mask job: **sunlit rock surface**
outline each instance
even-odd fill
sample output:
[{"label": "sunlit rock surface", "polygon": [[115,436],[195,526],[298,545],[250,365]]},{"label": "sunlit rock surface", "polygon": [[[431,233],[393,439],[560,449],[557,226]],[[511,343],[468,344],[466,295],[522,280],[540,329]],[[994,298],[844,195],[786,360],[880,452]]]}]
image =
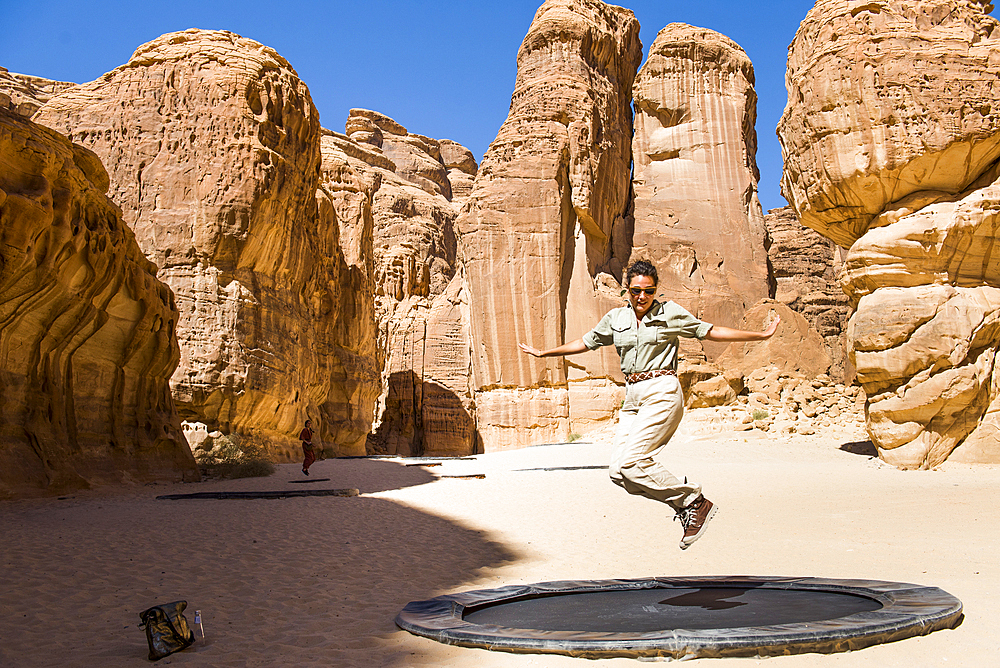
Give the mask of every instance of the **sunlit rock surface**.
[{"label": "sunlit rock surface", "polygon": [[155,277],[155,268],[143,255],[117,207],[105,196],[109,177],[95,154],[12,112],[0,109],[0,405],[0,497],[56,493],[108,482],[197,479],[199,475],[181,430],[168,382],[179,360],[175,327],[179,316],[170,290]]},{"label": "sunlit rock surface", "polygon": [[[341,250],[338,218],[319,214],[321,163],[319,118],[307,88],[288,62],[272,49],[228,32],[192,30],[164,35],[138,48],[128,63],[90,83],[69,89],[48,101],[35,118],[95,151],[110,169],[112,199],[119,204],[144,253],[159,267],[158,276],[174,290],[181,315],[177,328],[182,360],[171,382],[181,416],[227,432],[259,432],[274,445],[278,457],[300,457],[296,436],[305,418],[312,418],[320,444],[338,454],[363,454],[378,389],[377,362],[362,341],[355,323],[345,322],[344,294],[365,286]],[[364,295],[349,294],[347,300],[365,299]]]},{"label": "sunlit rock surface", "polygon": [[1000,71],[1000,33],[997,21],[985,14],[991,6],[979,1],[855,2],[824,0],[807,14],[790,48],[787,77],[789,101],[778,129],[785,155],[783,191],[804,223],[848,249],[841,281],[855,311],[848,328],[852,359],[868,398],[867,414],[870,436],[885,460],[905,468],[932,468],[949,457],[966,461],[1000,461],[1000,372],[995,363],[1000,336],[996,324],[1000,277],[993,257],[1000,199],[996,162],[1000,154],[1000,120],[995,89]]},{"label": "sunlit rock surface", "polygon": [[47,100],[61,92],[76,85],[72,83],[55,81],[33,76],[9,72],[6,68],[0,66],[0,108],[7,109],[23,117],[30,118]]},{"label": "sunlit rock surface", "polygon": [[458,220],[460,257],[467,283],[472,329],[472,371],[479,427],[486,451],[565,440],[571,431],[582,431],[599,419],[607,419],[620,400],[618,361],[613,349],[567,359],[536,359],[518,351],[518,341],[543,349],[583,336],[609,308],[622,304],[617,283],[630,251],[628,222],[632,83],[641,58],[638,23],[630,11],[594,0],[549,0],[539,8],[516,57],[518,68],[509,115],[483,159],[469,198]]},{"label": "sunlit rock surface", "polygon": [[[633,91],[635,104],[634,171],[634,236],[632,257],[653,260],[659,268],[661,292],[704,320],[724,326],[737,326],[746,310],[770,295],[764,221],[757,195],[756,136],[756,98],[753,68],[748,56],[735,42],[717,32],[674,22],[661,30],[650,48],[649,57],[638,72]],[[718,355],[727,345],[705,341],[704,346],[709,359]]]},{"label": "sunlit rock surface", "polygon": [[478,168],[469,150],[453,141],[437,140],[410,133],[395,120],[373,111],[353,109],[346,123],[347,136],[330,133],[324,140],[324,152],[327,146],[367,185],[372,226],[374,304],[379,350],[384,352],[381,394],[368,447],[373,454],[438,455],[471,454],[477,450],[476,408],[470,383],[471,328],[466,285],[456,270],[457,240],[454,226],[460,206],[455,200],[452,180],[470,183]]}]

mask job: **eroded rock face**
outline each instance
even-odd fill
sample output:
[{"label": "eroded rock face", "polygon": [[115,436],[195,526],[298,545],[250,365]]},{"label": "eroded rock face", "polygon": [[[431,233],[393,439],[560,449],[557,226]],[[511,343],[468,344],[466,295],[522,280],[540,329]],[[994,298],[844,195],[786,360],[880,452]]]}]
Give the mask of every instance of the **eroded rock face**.
[{"label": "eroded rock face", "polygon": [[612,348],[567,360],[531,358],[517,350],[518,341],[543,349],[583,336],[609,308],[622,304],[614,277],[620,276],[630,251],[628,221],[632,83],[642,55],[637,22],[630,11],[594,0],[549,0],[539,8],[519,51],[517,76],[509,115],[486,154],[458,222],[461,258],[472,317],[472,365],[478,422],[486,450],[565,440],[570,431],[582,431],[593,425],[594,418],[607,419],[620,399],[618,360]]},{"label": "eroded rock face", "polygon": [[720,365],[729,373],[739,373],[748,378],[755,370],[766,367],[773,367],[788,375],[795,375],[812,380],[828,372],[831,362],[821,337],[806,318],[779,302],[766,300],[747,310],[738,328],[750,331],[762,331],[777,317],[781,317],[781,322],[774,336],[764,341],[754,342],[733,342],[718,359]]},{"label": "eroded rock face", "polygon": [[75,83],[55,81],[33,76],[9,72],[6,68],[0,67],[0,107],[14,112],[23,117],[30,118],[47,100],[63,91],[76,85]]},{"label": "eroded rock face", "polygon": [[168,383],[180,357],[174,330],[179,316],[170,290],[155,277],[155,267],[144,257],[118,209],[105,195],[109,179],[97,155],[7,110],[0,110],[0,354],[0,398],[4,413],[0,425],[0,496],[57,493],[98,483],[163,479],[198,479],[198,471],[183,436]]},{"label": "eroded rock face", "polygon": [[[736,326],[747,308],[770,295],[763,214],[757,197],[756,134],[756,99],[752,64],[742,48],[727,37],[710,30],[674,23],[663,28],[650,48],[649,57],[637,74],[633,92],[635,104],[634,171],[634,246],[631,257],[650,259],[658,266],[663,293],[705,321],[725,326]],[[726,344],[703,343],[710,360],[722,352]]]},{"label": "eroded rock face", "polygon": [[324,129],[320,139],[321,153],[321,176],[317,199],[320,229],[337,226],[339,252],[336,256],[338,284],[330,290],[340,298],[335,304],[333,339],[332,355],[325,360],[329,374],[330,389],[324,404],[323,413],[339,426],[340,431],[354,435],[351,452],[367,453],[366,445],[378,397],[382,390],[381,373],[384,356],[376,338],[377,326],[374,302],[372,195],[378,186],[378,179],[352,168],[346,156],[340,153],[329,139],[332,133]]},{"label": "eroded rock face", "polygon": [[439,194],[450,201],[452,196],[447,167],[441,161],[440,143],[434,139],[410,133],[401,125],[392,119],[380,113],[362,109],[352,109],[345,128],[348,136],[357,137],[357,141],[372,143],[395,165],[394,172],[400,177],[431,193]]},{"label": "eroded rock face", "polygon": [[383,362],[383,390],[367,449],[374,454],[435,455],[471,454],[477,450],[476,409],[470,384],[471,328],[465,282],[456,272],[457,241],[454,226],[460,205],[454,200],[451,178],[456,171],[471,182],[476,172],[476,163],[468,149],[447,140],[440,141],[412,134],[392,119],[373,111],[352,110],[346,124],[347,136],[330,133],[323,141],[356,173],[373,185],[369,190],[373,243],[374,304],[379,349],[386,352]]},{"label": "eroded rock face", "polygon": [[831,361],[829,375],[837,382],[852,382],[854,374],[853,367],[847,357],[847,322],[850,311],[848,300],[837,279],[844,262],[845,251],[819,233],[800,224],[794,210],[790,207],[770,210],[764,217],[770,243],[768,253],[775,282],[775,299],[802,315],[823,338],[826,352]]},{"label": "eroded rock face", "polygon": [[447,168],[452,195],[452,201],[460,206],[471,193],[473,183],[478,170],[478,165],[471,151],[458,143],[450,140],[444,139],[439,142],[441,161]]},{"label": "eroded rock face", "polygon": [[848,333],[858,377],[868,396],[869,434],[885,460],[906,468],[935,466],[950,456],[971,461],[1000,461],[996,408],[1000,389],[995,361],[1000,335],[995,325],[1000,281],[991,253],[996,240],[1000,192],[995,163],[1000,154],[1000,119],[994,87],[1000,70],[1000,32],[979,1],[882,1],[865,3],[827,0],[818,3],[805,19],[789,51],[789,103],[778,129],[786,155],[782,190],[805,223],[849,250],[841,280],[855,310]]},{"label": "eroded rock face", "polygon": [[[359,339],[355,324],[344,321],[347,293],[364,285],[340,247],[340,219],[331,205],[319,213],[321,159],[319,118],[307,88],[287,61],[272,49],[228,32],[192,30],[164,35],[138,48],[129,62],[97,80],[63,92],[39,110],[36,119],[94,150],[110,168],[111,198],[120,203],[144,253],[159,266],[159,277],[174,289],[181,314],[178,330],[182,360],[171,382],[182,417],[228,432],[258,431],[276,446],[278,456],[301,456],[295,437],[307,417],[312,418],[321,445],[338,454],[363,454],[377,387],[376,362]],[[349,293],[347,300],[365,300]]]},{"label": "eroded rock face", "polygon": [[972,185],[1000,155],[1000,115],[992,111],[996,103],[994,88],[1000,69],[995,53],[997,22],[983,11],[989,3],[976,0],[929,0],[891,1],[821,0],[806,16],[789,51],[788,69],[789,103],[779,125],[786,166],[782,182],[782,191],[804,223],[847,249],[869,229],[872,219],[910,195],[925,200],[935,192],[957,193]]}]

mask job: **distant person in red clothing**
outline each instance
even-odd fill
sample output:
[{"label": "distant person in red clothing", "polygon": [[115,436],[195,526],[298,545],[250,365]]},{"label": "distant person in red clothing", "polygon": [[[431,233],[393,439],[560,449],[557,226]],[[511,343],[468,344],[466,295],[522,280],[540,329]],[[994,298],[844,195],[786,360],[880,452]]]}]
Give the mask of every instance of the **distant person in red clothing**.
[{"label": "distant person in red clothing", "polygon": [[303,428],[298,437],[302,442],[302,447],[304,454],[304,459],[302,471],[305,475],[309,476],[309,467],[315,462],[316,457],[312,442],[313,435],[313,431],[311,427],[311,420],[307,419]]}]

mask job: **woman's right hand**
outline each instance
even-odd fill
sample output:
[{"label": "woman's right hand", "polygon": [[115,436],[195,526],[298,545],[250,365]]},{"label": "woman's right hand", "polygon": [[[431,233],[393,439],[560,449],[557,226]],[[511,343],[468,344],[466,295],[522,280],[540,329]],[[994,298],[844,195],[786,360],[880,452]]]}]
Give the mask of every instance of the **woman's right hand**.
[{"label": "woman's right hand", "polygon": [[519,343],[518,345],[522,352],[523,352],[536,357],[541,357],[543,352],[538,349],[530,346],[523,343]]}]

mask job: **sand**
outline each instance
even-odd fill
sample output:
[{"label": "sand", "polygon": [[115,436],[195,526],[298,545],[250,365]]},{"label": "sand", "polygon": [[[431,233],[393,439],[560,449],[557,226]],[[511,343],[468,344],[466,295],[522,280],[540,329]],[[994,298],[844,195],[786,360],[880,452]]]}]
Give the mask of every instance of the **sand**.
[{"label": "sand", "polygon": [[[0,502],[0,666],[149,666],[138,613],[154,604],[187,599],[189,622],[200,608],[207,637],[158,664],[201,666],[538,666],[637,665],[632,659],[591,660],[538,654],[516,654],[446,646],[396,629],[393,618],[407,602],[461,590],[554,580],[686,575],[762,575],[876,579],[938,586],[964,601],[966,618],[960,628],[844,654],[810,654],[764,659],[698,659],[705,665],[828,666],[992,666],[1000,655],[1000,512],[1000,467],[947,464],[934,471],[899,471],[867,455],[862,425],[835,427],[810,436],[738,432],[709,409],[690,412],[663,458],[673,471],[699,481],[720,509],[703,538],[686,552],[677,549],[680,527],[660,504],[627,494],[607,480],[608,438],[604,431],[579,442],[482,455],[425,468],[408,459],[340,459],[317,462],[312,476],[329,482],[305,483],[297,465],[281,465],[270,478],[95,490],[62,498]],[[157,495],[198,491],[291,489],[306,486],[360,489],[361,496],[292,498],[280,500],[155,500]],[[486,478],[444,478],[477,474]]]}]

